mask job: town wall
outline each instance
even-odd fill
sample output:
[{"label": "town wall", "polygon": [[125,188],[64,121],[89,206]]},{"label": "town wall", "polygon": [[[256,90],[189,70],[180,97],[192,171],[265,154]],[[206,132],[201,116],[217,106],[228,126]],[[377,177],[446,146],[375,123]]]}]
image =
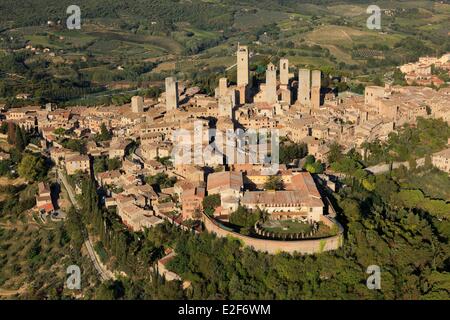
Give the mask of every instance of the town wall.
[{"label": "town wall", "polygon": [[323,223],[331,228],[337,225],[339,230],[337,235],[319,239],[314,239],[293,241],[289,241],[265,239],[261,239],[243,235],[232,231],[227,230],[218,225],[220,224],[204,214],[203,217],[203,221],[206,229],[210,232],[214,233],[219,237],[231,237],[237,239],[247,246],[251,247],[255,250],[274,254],[282,252],[306,254],[312,254],[335,250],[341,247],[343,242],[343,228],[337,221],[331,218],[322,215],[321,220]]}]

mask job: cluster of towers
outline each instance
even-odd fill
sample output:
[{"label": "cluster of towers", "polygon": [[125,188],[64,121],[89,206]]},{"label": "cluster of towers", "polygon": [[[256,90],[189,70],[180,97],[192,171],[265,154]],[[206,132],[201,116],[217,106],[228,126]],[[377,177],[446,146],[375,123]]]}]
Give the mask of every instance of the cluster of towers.
[{"label": "cluster of towers", "polygon": [[[282,101],[291,103],[291,91],[289,81],[291,77],[289,73],[289,63],[288,59],[280,59],[279,72],[279,82],[277,78],[277,69],[274,64],[269,63],[266,70],[266,83],[261,87],[262,99],[269,104],[273,104]],[[321,70],[313,70],[312,72],[308,69],[299,69],[297,101],[300,105],[312,108],[320,108]],[[238,45],[237,54],[237,89],[239,97],[238,101],[241,105],[249,101],[248,97],[249,75],[249,56],[248,47]]]},{"label": "cluster of towers", "polygon": [[[251,86],[249,72],[249,51],[247,46],[238,45],[237,52],[237,82],[235,87],[228,87],[227,79],[222,77],[219,81],[219,85],[216,91],[216,98],[218,99],[219,111],[219,116],[225,116],[231,118],[233,106],[242,105],[250,102],[251,98],[249,92]],[[266,70],[266,83],[261,85],[260,92],[253,101],[263,101],[267,103],[272,104],[283,102],[291,105],[292,99],[292,93],[290,84],[290,80],[292,76],[289,72],[289,60],[282,58],[279,63],[279,80],[277,76],[277,68],[273,63],[269,63]],[[298,82],[297,103],[301,106],[318,109],[320,106],[321,70],[300,69],[298,75]],[[178,94],[178,81],[173,77],[169,77],[165,79],[165,97],[167,110],[173,110],[179,107]],[[140,112],[143,108],[143,102],[137,97],[133,97],[132,104],[132,108],[133,112]]]},{"label": "cluster of towers", "polygon": [[321,70],[313,70],[312,72],[308,69],[299,69],[299,79],[297,99],[301,105],[313,108],[320,108],[320,99],[321,77]]}]

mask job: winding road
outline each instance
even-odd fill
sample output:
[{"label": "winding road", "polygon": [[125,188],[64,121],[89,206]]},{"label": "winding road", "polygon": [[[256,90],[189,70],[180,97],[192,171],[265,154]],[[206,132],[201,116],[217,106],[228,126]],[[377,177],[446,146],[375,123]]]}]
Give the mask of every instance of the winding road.
[{"label": "winding road", "polygon": [[[87,251],[93,263],[95,268],[98,272],[102,281],[110,280],[115,278],[111,271],[108,270],[103,266],[94,250],[92,243],[90,239],[89,234],[86,234],[85,237],[86,239],[84,243],[87,249]],[[64,186],[68,194],[71,201],[75,208],[80,209],[80,207],[77,202],[72,188],[68,182],[64,173],[61,173],[57,168],[57,175],[58,179]]]}]

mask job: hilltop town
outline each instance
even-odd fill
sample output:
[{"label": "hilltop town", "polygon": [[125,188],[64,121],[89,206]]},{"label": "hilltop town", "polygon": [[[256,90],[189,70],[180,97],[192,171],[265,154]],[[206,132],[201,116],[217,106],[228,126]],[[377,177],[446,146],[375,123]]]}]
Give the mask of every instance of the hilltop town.
[{"label": "hilltop town", "polygon": [[[208,304],[233,307],[233,300],[265,300],[261,305],[272,306],[271,300],[395,300],[448,299],[450,291],[450,0],[388,1],[373,3],[358,0],[208,1],[149,1],[87,0],[70,5],[65,1],[19,0],[12,3],[0,0],[0,84],[0,300],[175,300],[184,315],[200,310],[209,310]],[[171,317],[178,310],[164,303],[164,314]],[[204,300],[204,307],[192,307],[190,300]],[[211,317],[221,315],[211,305]],[[279,309],[274,306],[270,313],[279,316]],[[152,312],[163,306],[156,301]]]},{"label": "hilltop town", "polygon": [[[91,205],[99,195],[98,204],[131,232],[144,232],[166,222],[193,233],[209,232],[221,237],[239,239],[243,244],[256,250],[273,254],[280,252],[310,254],[339,249],[344,243],[344,230],[337,216],[334,193],[345,187],[342,174],[329,165],[337,147],[342,154],[355,153],[366,159],[369,144],[387,142],[392,133],[409,126],[413,127],[422,119],[439,119],[448,125],[450,121],[450,89],[444,86],[439,89],[423,86],[367,86],[363,95],[329,90],[324,84],[327,76],[320,71],[290,66],[288,58],[267,65],[264,82],[252,84],[249,67],[249,47],[238,44],[236,54],[236,84],[221,77],[213,96],[202,93],[200,88],[180,82],[174,77],[165,78],[165,91],[155,99],[133,96],[130,104],[90,107],[81,106],[60,108],[52,103],[25,106],[2,111],[2,137],[25,153],[17,169],[24,178],[38,173],[29,173],[43,164],[37,158],[44,159],[50,169],[46,178],[40,179],[31,211],[37,213],[42,222],[65,220],[71,210],[98,210]],[[99,256],[103,249],[93,248],[91,241],[97,237],[87,234],[86,245],[90,256],[103,281],[118,276],[103,265]],[[167,247],[163,257],[157,261],[157,270],[168,280],[182,280],[181,276],[168,267],[177,256],[173,248]],[[450,53],[439,59],[422,58],[419,63],[400,67],[407,80],[415,74],[421,74],[425,61],[439,62],[441,67],[449,67]],[[428,155],[432,166],[450,175],[450,148]],[[361,180],[366,189],[373,190],[368,174],[383,172],[383,161],[366,170]],[[2,147],[1,158],[6,161],[18,156]],[[36,155],[29,163],[24,160],[29,154]],[[183,288],[189,288],[191,281],[183,281]],[[427,160],[418,159],[417,166],[424,165]],[[284,155],[291,149],[289,158]]]},{"label": "hilltop town", "polygon": [[[234,163],[217,150],[195,162],[173,163],[173,150],[179,142],[173,133],[178,129],[185,129],[193,135],[194,124],[199,124],[205,130],[213,128],[225,134],[228,129],[276,130],[283,139],[307,145],[307,153],[326,168],[331,144],[337,143],[345,150],[354,149],[363,154],[363,143],[387,139],[390,133],[405,124],[414,124],[419,117],[440,118],[448,123],[450,119],[450,88],[437,90],[427,87],[407,86],[366,87],[364,95],[328,92],[321,85],[322,75],[320,70],[298,69],[289,66],[289,59],[281,59],[278,65],[268,63],[265,82],[256,88],[249,80],[249,47],[239,45],[236,53],[237,83],[231,86],[226,78],[220,79],[214,96],[203,95],[197,87],[186,87],[172,76],[165,79],[165,91],[157,100],[134,96],[129,104],[118,106],[56,108],[53,104],[15,108],[3,112],[4,123],[12,123],[25,130],[38,132],[40,139],[36,148],[51,159],[63,176],[74,177],[84,174],[94,177],[98,187],[104,190],[103,202],[106,207],[115,207],[123,223],[133,231],[139,231],[157,224],[168,218],[182,225],[187,221],[199,220],[204,197],[220,194],[220,205],[209,215],[227,223],[230,214],[242,206],[250,210],[265,208],[273,220],[299,219],[318,223],[330,209],[326,199],[318,190],[316,184],[331,185],[335,188],[333,178],[325,174],[315,178],[308,172],[296,166],[280,164],[279,170],[271,175],[263,174],[264,164],[254,162]],[[46,186],[40,186],[37,207],[49,214],[54,208]],[[433,156],[434,164],[450,174],[448,150]],[[273,176],[281,178],[282,190],[266,190],[265,185]],[[105,158],[117,163],[114,169],[100,168],[97,164]],[[84,147],[77,150],[67,146],[67,141],[83,141]],[[164,183],[157,182],[157,189],[144,177],[149,177],[161,177]],[[202,148],[210,143],[212,136],[202,135]],[[450,58],[449,53],[437,61],[448,66]],[[72,179],[76,193],[82,192],[78,180]],[[414,69],[412,64],[401,68],[411,73]],[[107,139],[96,139],[105,134]]]}]

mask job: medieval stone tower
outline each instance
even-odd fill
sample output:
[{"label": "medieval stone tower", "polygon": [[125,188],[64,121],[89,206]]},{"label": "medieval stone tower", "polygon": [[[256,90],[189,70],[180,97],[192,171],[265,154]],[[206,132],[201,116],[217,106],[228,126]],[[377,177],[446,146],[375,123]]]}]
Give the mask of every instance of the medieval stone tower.
[{"label": "medieval stone tower", "polygon": [[319,70],[313,70],[312,73],[311,95],[311,107],[317,109],[320,107],[320,98],[321,78],[321,71]]},{"label": "medieval stone tower", "polygon": [[284,58],[280,60],[280,83],[281,101],[285,103],[291,104],[291,92],[289,86],[289,80],[290,76],[289,71],[289,60]]},{"label": "medieval stone tower", "polygon": [[169,110],[173,110],[177,108],[178,108],[178,83],[174,77],[169,77],[165,79],[165,86],[166,92],[165,90],[166,98],[166,109]]},{"label": "medieval stone tower", "polygon": [[265,89],[266,101],[267,103],[272,104],[276,103],[278,101],[277,90],[277,71],[275,65],[271,63],[269,63],[267,67],[266,74],[266,85]]},{"label": "medieval stone tower", "polygon": [[233,105],[232,96],[230,95],[227,95],[219,97],[218,104],[218,112],[219,117],[225,117],[231,119],[232,119]]},{"label": "medieval stone tower", "polygon": [[239,103],[243,105],[246,101],[247,93],[249,82],[249,52],[247,46],[242,46],[238,45],[237,54],[237,88],[239,92]]},{"label": "medieval stone tower", "polygon": [[298,97],[298,101],[302,106],[306,106],[309,107],[311,103],[310,93],[311,89],[311,81],[310,70],[308,69],[301,69],[299,70],[299,74]]},{"label": "medieval stone tower", "polygon": [[220,78],[219,81],[218,92],[218,96],[220,97],[224,96],[228,94],[228,83],[227,78]]},{"label": "medieval stone tower", "polygon": [[143,112],[144,102],[143,97],[139,96],[133,96],[131,99],[131,108],[133,113],[138,113]]},{"label": "medieval stone tower", "polygon": [[289,63],[288,59],[280,59],[280,85],[285,86],[287,86],[289,82]]}]

